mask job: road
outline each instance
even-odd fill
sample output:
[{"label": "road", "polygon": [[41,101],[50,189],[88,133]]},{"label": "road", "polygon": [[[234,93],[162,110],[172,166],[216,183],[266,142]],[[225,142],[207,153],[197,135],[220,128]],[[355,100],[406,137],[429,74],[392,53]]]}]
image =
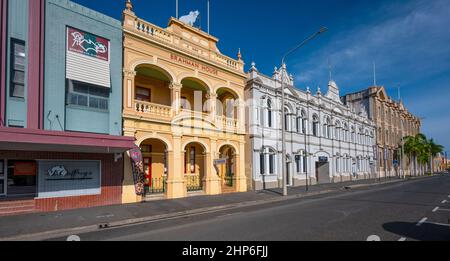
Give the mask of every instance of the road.
[{"label": "road", "polygon": [[[450,240],[450,175],[446,175],[387,185],[382,185],[374,187],[347,192],[338,192],[331,194],[302,199],[289,200],[282,202],[230,210],[175,219],[108,229],[96,232],[78,235],[83,241],[111,240],[116,241],[167,241],[273,241],[297,240],[320,241],[365,241],[369,238],[384,241],[407,241]],[[56,240],[65,240],[65,238],[53,239]]]}]

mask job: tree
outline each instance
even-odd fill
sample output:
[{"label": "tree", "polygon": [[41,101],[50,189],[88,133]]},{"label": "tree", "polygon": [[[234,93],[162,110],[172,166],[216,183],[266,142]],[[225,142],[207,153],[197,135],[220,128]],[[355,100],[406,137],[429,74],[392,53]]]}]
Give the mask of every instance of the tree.
[{"label": "tree", "polygon": [[409,136],[404,139],[405,140],[404,149],[406,154],[413,158],[414,164],[414,175],[417,175],[417,163],[419,166],[422,172],[424,171],[423,166],[430,166],[432,173],[434,168],[433,164],[433,160],[438,154],[443,152],[444,147],[440,145],[435,143],[433,139],[428,140],[424,134],[419,133],[415,136]]},{"label": "tree", "polygon": [[430,139],[428,142],[429,148],[430,149],[431,171],[432,173],[434,170],[434,159],[438,154],[443,153],[444,149],[444,146],[437,144],[434,141],[434,139]]}]

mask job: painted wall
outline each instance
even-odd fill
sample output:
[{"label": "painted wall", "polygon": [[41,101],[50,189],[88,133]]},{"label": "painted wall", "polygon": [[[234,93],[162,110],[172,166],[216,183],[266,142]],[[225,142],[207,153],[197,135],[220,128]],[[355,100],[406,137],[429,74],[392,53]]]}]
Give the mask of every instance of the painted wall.
[{"label": "painted wall", "polygon": [[[6,79],[6,126],[14,126],[27,127],[27,77],[25,77],[25,98],[20,98],[10,97],[11,67],[11,40],[14,39],[26,42],[25,43],[26,57],[28,58],[28,9],[28,0],[16,0],[12,1],[8,1],[8,26],[7,49],[6,58],[7,62]],[[27,65],[25,65],[25,75],[27,75]]]},{"label": "painted wall", "polygon": [[[91,132],[115,135],[121,135],[122,131],[122,61],[122,29],[120,21],[111,18],[66,0],[46,0],[46,20],[45,29],[46,33],[45,48],[45,73],[44,126],[46,130]],[[66,106],[66,80],[65,76],[66,62],[66,29],[67,25],[104,38],[110,40],[111,80],[111,90],[109,100],[109,111],[102,111]]]}]

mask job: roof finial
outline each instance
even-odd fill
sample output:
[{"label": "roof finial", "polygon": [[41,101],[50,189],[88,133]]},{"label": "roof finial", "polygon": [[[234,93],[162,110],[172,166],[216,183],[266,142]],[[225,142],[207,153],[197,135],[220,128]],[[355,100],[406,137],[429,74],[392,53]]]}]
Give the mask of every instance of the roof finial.
[{"label": "roof finial", "polygon": [[242,60],[242,57],[241,50],[239,47],[238,54],[238,60]]},{"label": "roof finial", "polygon": [[126,0],[126,9],[130,11],[133,11],[133,5],[131,1],[132,0]]}]

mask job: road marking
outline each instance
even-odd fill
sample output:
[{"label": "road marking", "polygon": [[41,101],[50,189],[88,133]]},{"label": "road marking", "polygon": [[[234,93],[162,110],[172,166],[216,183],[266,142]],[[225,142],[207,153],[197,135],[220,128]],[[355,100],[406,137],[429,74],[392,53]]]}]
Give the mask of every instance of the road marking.
[{"label": "road marking", "polygon": [[439,208],[439,211],[450,211],[450,209],[447,209]]},{"label": "road marking", "polygon": [[375,235],[372,235],[368,237],[367,240],[368,241],[381,241],[381,238],[379,236]]},{"label": "road marking", "polygon": [[420,226],[427,221],[428,218],[424,217],[426,218],[424,218],[417,223],[416,226]]},{"label": "road marking", "polygon": [[406,239],[407,238],[403,237],[398,240],[399,241],[406,241]]},{"label": "road marking", "polygon": [[450,227],[450,224],[439,223],[435,222],[427,222],[425,223],[430,224],[442,226]]},{"label": "road marking", "polygon": [[446,204],[447,202],[447,200],[444,200],[440,203],[442,204]]},{"label": "road marking", "polygon": [[437,208],[434,208],[432,212],[434,213],[435,212],[439,210],[439,207],[435,207]]}]

